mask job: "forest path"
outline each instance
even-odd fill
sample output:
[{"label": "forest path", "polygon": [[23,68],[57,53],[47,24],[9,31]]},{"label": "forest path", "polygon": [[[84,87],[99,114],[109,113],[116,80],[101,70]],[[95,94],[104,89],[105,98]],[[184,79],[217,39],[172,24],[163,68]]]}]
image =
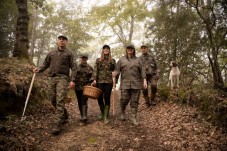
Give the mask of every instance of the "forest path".
[{"label": "forest path", "polygon": [[138,127],[133,126],[129,118],[130,116],[129,104],[126,113],[128,118],[127,121],[121,121],[118,119],[119,115],[119,101],[116,101],[116,105],[117,113],[115,116],[115,123],[113,128],[112,117],[112,108],[110,111],[110,117],[111,121],[109,125],[105,125],[103,122],[98,120],[97,116],[100,112],[98,106],[97,101],[90,99],[88,103],[89,104],[88,111],[89,123],[85,126],[79,126],[78,122],[79,118],[78,106],[76,100],[67,105],[70,116],[69,123],[64,126],[62,133],[58,136],[50,136],[50,139],[42,145],[44,150],[61,151],[104,151],[108,150],[129,151],[154,151],[177,150],[210,150],[221,151],[227,150],[227,136],[224,134],[214,126],[204,120],[203,119],[195,108],[184,105],[177,104],[169,102],[160,102],[154,107],[147,108],[145,105],[143,100],[140,101],[139,111],[138,115],[140,123]]}]

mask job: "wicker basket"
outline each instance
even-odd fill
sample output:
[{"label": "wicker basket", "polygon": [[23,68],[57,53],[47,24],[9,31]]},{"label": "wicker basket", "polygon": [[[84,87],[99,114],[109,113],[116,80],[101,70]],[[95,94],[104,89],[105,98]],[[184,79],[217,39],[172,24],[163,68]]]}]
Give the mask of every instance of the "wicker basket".
[{"label": "wicker basket", "polygon": [[84,86],[83,89],[83,95],[87,96],[88,98],[97,99],[98,99],[98,98],[102,92],[101,90],[95,87],[91,86]]}]

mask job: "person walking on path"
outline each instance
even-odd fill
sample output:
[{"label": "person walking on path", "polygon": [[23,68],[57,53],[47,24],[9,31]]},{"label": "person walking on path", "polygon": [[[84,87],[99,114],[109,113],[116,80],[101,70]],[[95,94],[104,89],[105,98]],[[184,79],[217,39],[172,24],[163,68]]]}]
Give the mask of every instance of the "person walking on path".
[{"label": "person walking on path", "polygon": [[146,45],[142,45],[140,49],[141,49],[142,53],[142,55],[138,58],[140,58],[142,62],[145,67],[146,77],[149,86],[150,85],[151,90],[150,88],[151,93],[149,98],[149,89],[143,89],[143,94],[145,102],[148,108],[149,107],[152,105],[154,106],[156,105],[156,101],[155,99],[157,91],[157,84],[158,80],[157,71],[157,64],[154,56],[148,53],[148,46]]},{"label": "person walking on path", "polygon": [[115,69],[116,65],[116,61],[112,58],[111,54],[110,47],[109,45],[104,45],[102,48],[101,57],[99,58],[97,58],[94,68],[93,76],[94,82],[93,80],[93,85],[96,85],[96,87],[102,90],[102,94],[99,96],[98,100],[98,104],[101,112],[100,119],[102,119],[106,125],[107,124],[109,123],[108,115],[109,117],[110,103],[111,105],[110,101],[113,84],[113,77],[112,79],[113,73],[112,73]]},{"label": "person walking on path", "polygon": [[80,125],[85,125],[87,122],[87,112],[88,104],[87,106],[88,97],[84,96],[83,93],[83,87],[87,85],[91,85],[92,81],[91,77],[92,77],[93,70],[92,66],[87,63],[88,57],[88,55],[86,54],[81,54],[80,57],[80,64],[78,65],[77,72],[75,74],[75,81],[76,85],[75,86],[75,90],[78,102],[78,105],[81,117],[80,121]]},{"label": "person walking on path", "polygon": [[59,134],[61,130],[61,126],[65,123],[68,118],[68,114],[66,109],[65,106],[65,102],[67,95],[67,89],[68,85],[71,88],[75,86],[73,75],[69,84],[69,78],[70,68],[72,71],[72,76],[75,72],[77,67],[77,65],[74,61],[74,57],[73,52],[67,49],[68,38],[64,35],[60,35],[57,39],[57,49],[54,50],[48,53],[42,66],[37,68],[33,68],[33,72],[37,73],[38,72],[42,72],[49,68],[50,86],[50,97],[52,105],[55,107],[55,111],[54,122],[52,129],[52,133],[53,135],[57,135]]},{"label": "person walking on path", "polygon": [[118,60],[116,68],[116,72],[114,72],[114,76],[118,76],[121,75],[120,90],[121,90],[120,107],[120,120],[125,120],[125,110],[129,102],[130,102],[131,112],[131,120],[134,126],[140,125],[137,118],[137,114],[139,102],[140,92],[142,88],[146,89],[147,87],[146,75],[142,63],[139,58],[136,57],[134,45],[131,44],[126,46],[126,55],[122,57]]}]

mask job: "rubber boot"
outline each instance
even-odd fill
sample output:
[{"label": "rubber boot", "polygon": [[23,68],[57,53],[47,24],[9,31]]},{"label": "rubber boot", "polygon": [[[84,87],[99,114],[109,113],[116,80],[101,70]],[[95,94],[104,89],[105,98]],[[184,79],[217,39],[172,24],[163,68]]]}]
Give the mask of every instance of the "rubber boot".
[{"label": "rubber boot", "polygon": [[155,98],[156,96],[156,92],[158,91],[152,91],[151,94],[150,101],[150,105],[155,106],[156,104]]},{"label": "rubber boot", "polygon": [[79,107],[80,114],[81,116],[81,120],[82,118],[82,105],[78,105]]},{"label": "rubber boot", "polygon": [[85,125],[87,121],[87,105],[83,105],[82,108],[82,113],[80,125]]},{"label": "rubber boot", "polygon": [[56,104],[56,99],[51,99],[51,103],[54,108],[56,109],[56,106],[57,102]]},{"label": "rubber boot", "polygon": [[52,134],[54,135],[58,135],[60,133],[61,129],[61,128],[60,124],[54,124],[52,128]]},{"label": "rubber boot", "polygon": [[64,108],[64,110],[63,117],[62,117],[60,122],[61,124],[65,124],[68,123],[69,116],[66,108]]},{"label": "rubber boot", "polygon": [[104,105],[99,105],[100,111],[101,113],[98,118],[100,119],[98,120],[103,120],[104,114]]},{"label": "rubber boot", "polygon": [[108,120],[109,114],[110,106],[105,105],[104,112],[103,121],[104,119],[104,124],[109,124],[109,118]]},{"label": "rubber boot", "polygon": [[150,100],[148,96],[144,96],[145,102],[147,107],[150,107],[151,105]]},{"label": "rubber boot", "polygon": [[132,108],[131,111],[131,120],[134,126],[138,126],[139,124],[138,120],[137,119],[137,109],[136,108]]},{"label": "rubber boot", "polygon": [[120,117],[118,118],[122,121],[125,121],[126,120],[125,116],[125,112],[126,106],[121,105]]},{"label": "rubber boot", "polygon": [[68,120],[69,116],[66,108],[64,108],[64,116],[65,120]]}]

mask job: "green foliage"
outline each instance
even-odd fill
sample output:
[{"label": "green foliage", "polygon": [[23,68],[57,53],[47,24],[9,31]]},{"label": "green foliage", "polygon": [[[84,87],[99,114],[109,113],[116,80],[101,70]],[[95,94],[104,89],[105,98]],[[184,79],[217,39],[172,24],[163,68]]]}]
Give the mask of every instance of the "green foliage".
[{"label": "green foliage", "polygon": [[134,0],[129,0],[123,1],[111,0],[107,5],[101,6],[93,7],[90,13],[89,12],[88,20],[90,23],[96,27],[98,26],[100,30],[98,30],[99,34],[103,36],[105,38],[109,38],[102,35],[108,33],[112,35],[117,40],[113,43],[120,43],[124,46],[129,43],[131,43],[133,39],[134,29],[137,24],[145,19],[149,12],[147,9],[148,2],[143,0],[144,1]]},{"label": "green foliage", "polygon": [[13,46],[15,41],[15,37],[14,33],[15,29],[16,20],[18,12],[17,11],[17,7],[15,1],[16,0],[0,0],[0,21],[0,42],[1,40],[0,47],[0,58],[4,57],[8,57],[12,52],[13,50]]},{"label": "green foliage", "polygon": [[168,75],[170,68],[170,62],[175,60],[179,63],[179,67],[181,71],[181,79],[182,85],[187,86],[193,84],[194,81],[201,81],[208,78],[209,68],[207,63],[207,59],[200,56],[204,56],[204,43],[202,38],[201,40],[201,36],[204,31],[202,27],[199,19],[193,11],[182,2],[169,0],[167,1],[163,1],[157,4],[155,8],[151,11],[151,20],[147,21],[145,25],[147,29],[146,36],[148,40],[150,40],[152,51],[156,56],[160,71],[160,83],[167,83]]},{"label": "green foliage", "polygon": [[170,95],[170,91],[168,87],[165,85],[159,85],[158,88],[158,93],[159,97],[163,99],[163,100],[167,100],[168,99]]},{"label": "green foliage", "polygon": [[[79,10],[76,10],[77,12],[63,8],[63,5],[62,8],[55,9],[56,5],[55,3],[43,3],[43,4],[42,8],[34,9],[33,6],[29,6],[31,7],[30,11],[34,16],[31,21],[31,25],[35,21],[38,26],[35,27],[35,40],[34,38],[35,44],[35,56],[40,57],[41,54],[45,54],[49,51],[56,47],[56,42],[57,36],[63,34],[67,36],[69,40],[69,49],[76,52],[83,47],[87,46],[87,44],[92,38],[87,32],[86,28],[88,27],[84,24],[84,22],[83,18],[77,17],[75,17],[78,12],[79,14]],[[32,29],[30,29],[31,33]]]}]

